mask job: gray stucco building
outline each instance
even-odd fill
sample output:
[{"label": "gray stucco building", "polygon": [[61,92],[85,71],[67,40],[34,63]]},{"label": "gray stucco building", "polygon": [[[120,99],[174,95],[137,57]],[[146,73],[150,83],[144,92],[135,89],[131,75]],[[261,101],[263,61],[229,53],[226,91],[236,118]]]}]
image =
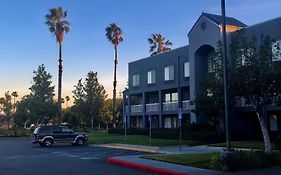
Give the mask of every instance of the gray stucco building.
[{"label": "gray stucco building", "polygon": [[[192,111],[196,105],[189,103],[195,100],[200,88],[200,84],[208,73],[208,55],[217,48],[217,42],[221,40],[221,16],[212,14],[202,13],[188,34],[189,45],[185,46],[160,54],[135,61],[129,63],[128,78],[128,89],[123,92],[123,97],[124,101],[123,105],[124,115],[127,115],[127,119],[128,127],[148,127],[148,115],[152,116],[152,128],[173,128],[178,126],[178,112],[180,108],[183,113],[183,123],[204,123],[204,118],[196,115]],[[281,47],[281,17],[250,26],[247,25],[232,17],[226,17],[227,42],[229,47],[231,40],[231,36],[239,30],[243,28],[246,36],[251,36],[254,34],[258,36],[263,35],[268,35],[277,42]],[[273,111],[277,111],[274,120],[270,118],[269,124],[272,129],[281,129],[281,120],[277,119],[276,115],[280,115],[281,108],[272,108]],[[239,101],[236,107],[247,108],[247,106],[243,101]]]}]

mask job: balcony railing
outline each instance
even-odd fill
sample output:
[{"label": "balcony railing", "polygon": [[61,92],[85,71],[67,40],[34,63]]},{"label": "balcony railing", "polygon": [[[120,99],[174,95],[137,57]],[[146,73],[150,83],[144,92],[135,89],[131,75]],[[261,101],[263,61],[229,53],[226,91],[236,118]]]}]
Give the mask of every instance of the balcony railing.
[{"label": "balcony railing", "polygon": [[143,105],[141,104],[137,105],[131,105],[131,113],[141,113],[143,108]]},{"label": "balcony railing", "polygon": [[182,109],[185,110],[190,110],[191,109],[190,104],[190,100],[184,100],[186,101],[182,101]]},{"label": "balcony railing", "polygon": [[158,112],[159,110],[159,103],[154,103],[150,104],[146,104],[146,112]]},{"label": "balcony railing", "polygon": [[173,101],[175,102],[163,102],[163,111],[164,111],[178,110],[178,101]]},{"label": "balcony railing", "polygon": [[237,97],[236,100],[236,107],[244,107],[253,106],[253,105],[248,103],[246,99],[242,97]]},{"label": "balcony railing", "polygon": [[125,113],[129,113],[129,107],[127,106],[125,106]]}]

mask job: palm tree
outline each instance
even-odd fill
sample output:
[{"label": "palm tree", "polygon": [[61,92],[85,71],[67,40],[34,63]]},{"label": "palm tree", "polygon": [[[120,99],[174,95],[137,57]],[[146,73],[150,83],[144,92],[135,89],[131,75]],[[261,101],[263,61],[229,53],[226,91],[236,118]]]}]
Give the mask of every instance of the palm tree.
[{"label": "palm tree", "polygon": [[173,44],[168,40],[165,41],[165,38],[160,34],[152,34],[151,38],[148,38],[148,41],[151,46],[150,45],[150,50],[151,56],[161,53],[171,50],[172,49],[168,46],[170,46]]},{"label": "palm tree", "polygon": [[117,48],[118,44],[122,42],[123,40],[122,36],[122,32],[121,28],[119,28],[114,22],[104,29],[106,30],[106,36],[109,41],[114,45],[115,54],[114,63],[114,73],[113,90],[113,105],[112,103],[113,109],[113,117],[112,124],[113,122],[113,127],[115,127],[116,117],[116,108],[115,110],[116,102],[116,88],[117,84],[116,77],[116,71],[118,62],[117,59]]},{"label": "palm tree", "polygon": [[70,25],[68,21],[64,19],[67,17],[67,11],[63,11],[61,7],[57,7],[59,8],[53,8],[49,9],[49,14],[48,14],[45,16],[46,20],[45,24],[49,27],[49,31],[54,34],[54,35],[56,38],[56,40],[59,45],[59,57],[58,84],[58,111],[57,122],[60,123],[60,120],[62,112],[62,105],[61,107],[62,100],[61,96],[62,86],[62,45],[64,33],[68,33],[70,30],[69,25]]},{"label": "palm tree", "polygon": [[15,98],[13,99],[14,101],[14,110],[15,112],[16,104],[15,106],[16,101],[16,97],[18,97],[18,94],[15,90],[14,93],[13,91],[11,95]]},{"label": "palm tree", "polygon": [[68,96],[65,97],[66,101],[66,106],[68,109],[68,102],[70,99],[70,97]]}]

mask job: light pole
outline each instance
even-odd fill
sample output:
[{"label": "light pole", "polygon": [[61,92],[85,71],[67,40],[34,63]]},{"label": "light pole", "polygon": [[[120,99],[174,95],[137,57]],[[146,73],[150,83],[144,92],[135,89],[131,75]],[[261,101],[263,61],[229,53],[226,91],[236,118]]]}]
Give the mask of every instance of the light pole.
[{"label": "light pole", "polygon": [[226,139],[226,143],[227,149],[229,152],[231,147],[230,143],[229,128],[229,124],[228,107],[228,77],[227,70],[228,72],[227,55],[226,37],[226,31],[225,14],[225,0],[221,0],[221,4],[222,20],[222,46],[224,65],[224,97],[225,115],[225,125]]}]

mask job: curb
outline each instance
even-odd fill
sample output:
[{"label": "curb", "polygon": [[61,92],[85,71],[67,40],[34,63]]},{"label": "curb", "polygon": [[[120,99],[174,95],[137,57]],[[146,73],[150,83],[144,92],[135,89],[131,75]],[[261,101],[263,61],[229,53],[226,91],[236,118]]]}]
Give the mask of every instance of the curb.
[{"label": "curb", "polygon": [[133,151],[138,151],[152,153],[159,153],[155,150],[148,149],[142,148],[133,148],[129,147],[117,146],[113,145],[115,146],[103,146],[101,147],[116,149],[128,150]]},{"label": "curb", "polygon": [[129,167],[146,171],[148,171],[156,173],[163,175],[192,175],[190,174],[181,172],[177,172],[161,168],[159,168],[147,165],[136,163],[131,162],[124,160],[117,159],[113,157],[109,157],[106,161],[107,161],[107,163],[120,165],[125,167]]}]

